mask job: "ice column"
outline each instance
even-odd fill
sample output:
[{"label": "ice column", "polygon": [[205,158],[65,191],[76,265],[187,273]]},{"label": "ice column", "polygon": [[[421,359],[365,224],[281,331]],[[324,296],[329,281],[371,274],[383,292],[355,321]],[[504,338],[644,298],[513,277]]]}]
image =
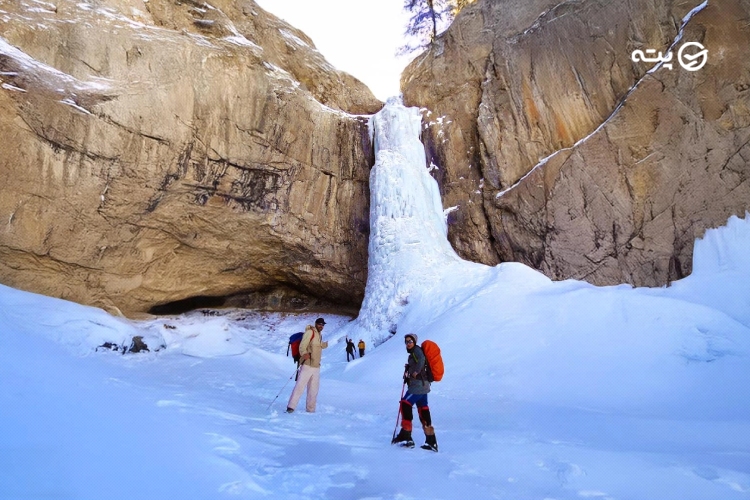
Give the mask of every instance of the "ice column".
[{"label": "ice column", "polygon": [[387,337],[389,332],[399,320],[406,305],[440,281],[441,274],[449,264],[460,260],[447,240],[447,227],[437,183],[428,173],[423,145],[420,141],[421,117],[418,108],[405,108],[398,98],[390,98],[382,110],[371,119],[370,125],[375,147],[376,160],[370,175],[370,229],[368,275],[364,302],[357,321],[358,327],[369,332],[368,337],[377,342]]}]

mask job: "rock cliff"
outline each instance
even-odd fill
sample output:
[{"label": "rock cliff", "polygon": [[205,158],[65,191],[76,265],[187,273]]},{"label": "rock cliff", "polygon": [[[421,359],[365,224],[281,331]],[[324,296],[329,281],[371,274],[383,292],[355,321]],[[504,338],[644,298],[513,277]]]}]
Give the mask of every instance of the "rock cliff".
[{"label": "rock cliff", "polygon": [[[750,207],[750,47],[750,1],[729,0],[699,8],[700,1],[673,0],[614,2],[603,0],[482,0],[464,10],[445,34],[428,51],[415,59],[401,77],[405,103],[426,108],[424,137],[428,156],[435,163],[446,207],[459,207],[449,214],[449,239],[463,257],[491,264],[506,260],[527,263],[555,279],[576,278],[599,284],[662,285],[690,273],[693,242],[708,228],[723,225],[731,214],[743,216]],[[698,71],[687,71],[677,62],[677,52],[685,42],[700,42],[709,51],[706,65]],[[634,50],[673,54],[672,68],[630,59]]]},{"label": "rock cliff", "polygon": [[0,6],[0,283],[133,315],[179,300],[198,306],[205,301],[244,293],[248,301],[279,308],[334,302],[356,307],[362,299],[366,277],[369,203],[368,174],[373,161],[365,117],[355,115],[374,113],[382,106],[362,83],[330,66],[303,33],[262,10],[253,1],[109,0],[10,0]]}]

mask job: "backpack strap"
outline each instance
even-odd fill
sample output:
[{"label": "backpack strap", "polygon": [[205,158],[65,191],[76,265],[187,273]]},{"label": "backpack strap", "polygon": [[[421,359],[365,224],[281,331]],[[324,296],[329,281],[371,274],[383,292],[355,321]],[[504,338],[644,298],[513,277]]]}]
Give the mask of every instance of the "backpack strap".
[{"label": "backpack strap", "polygon": [[[429,382],[429,377],[428,373],[429,369],[429,362],[426,356],[420,346],[416,345],[415,348],[419,347],[423,354],[424,360],[424,364],[421,371],[416,376],[417,379]],[[414,359],[415,362],[419,362],[414,351],[414,349],[410,354]]]},{"label": "backpack strap", "polygon": [[[312,330],[311,343],[314,338],[315,336],[315,329],[313,326]],[[303,353],[300,353],[300,357],[302,354]],[[308,343],[308,347],[309,349],[309,345]]]}]

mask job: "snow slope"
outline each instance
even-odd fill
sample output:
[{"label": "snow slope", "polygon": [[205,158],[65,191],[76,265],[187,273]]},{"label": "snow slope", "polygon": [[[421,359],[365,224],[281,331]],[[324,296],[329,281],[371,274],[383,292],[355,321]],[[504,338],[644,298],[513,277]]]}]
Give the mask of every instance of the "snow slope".
[{"label": "snow slope", "polygon": [[[357,321],[328,315],[324,337],[333,343],[325,352],[318,413],[282,413],[292,385],[293,363],[286,356],[286,338],[318,315],[279,315],[227,310],[132,322],[112,317],[101,311],[0,286],[0,499],[144,499],[286,498],[291,499],[509,499],[725,500],[750,498],[750,404],[744,395],[750,379],[750,218],[734,218],[696,242],[694,274],[666,288],[596,287],[577,281],[554,282],[523,265],[509,263],[492,268],[460,261],[441,240],[441,209],[421,158],[410,155],[413,112],[391,101],[380,116],[383,129],[406,136],[379,142],[373,195],[377,201],[372,234],[382,236],[382,245],[371,245],[371,270],[365,303]],[[405,354],[401,334],[410,332],[440,343],[446,366],[445,380],[433,385],[430,402],[440,453],[389,446],[396,419]],[[162,350],[134,355],[94,349],[105,341],[123,343],[137,333]],[[355,362],[345,362],[344,335],[384,340]]]}]

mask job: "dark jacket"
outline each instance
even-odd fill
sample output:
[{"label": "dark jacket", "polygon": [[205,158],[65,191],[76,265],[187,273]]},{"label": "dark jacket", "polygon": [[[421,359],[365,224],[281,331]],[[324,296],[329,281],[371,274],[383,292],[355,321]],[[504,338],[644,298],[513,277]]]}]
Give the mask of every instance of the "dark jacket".
[{"label": "dark jacket", "polygon": [[426,359],[424,354],[420,346],[416,345],[407,351],[409,354],[406,369],[408,392],[412,394],[426,394],[430,392],[430,383],[427,379],[425,367]]}]

